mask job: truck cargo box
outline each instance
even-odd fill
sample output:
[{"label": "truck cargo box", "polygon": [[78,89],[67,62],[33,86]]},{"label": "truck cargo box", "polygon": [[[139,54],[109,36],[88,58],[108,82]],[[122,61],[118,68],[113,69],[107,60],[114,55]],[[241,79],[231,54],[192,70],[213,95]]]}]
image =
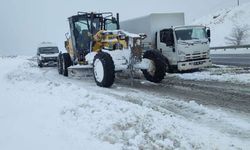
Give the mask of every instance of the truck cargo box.
[{"label": "truck cargo box", "polygon": [[122,29],[129,32],[138,34],[140,33],[144,33],[148,36],[147,37],[144,41],[145,42],[151,42],[153,45],[154,41],[154,34],[159,30],[173,26],[185,25],[184,13],[153,13],[146,16],[141,17],[124,21],[123,20],[120,24]]}]

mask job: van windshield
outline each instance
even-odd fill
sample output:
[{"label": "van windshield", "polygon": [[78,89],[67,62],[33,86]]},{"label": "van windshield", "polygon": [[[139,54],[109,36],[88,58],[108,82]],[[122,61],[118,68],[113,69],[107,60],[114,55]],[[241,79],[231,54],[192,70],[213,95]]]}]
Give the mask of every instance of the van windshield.
[{"label": "van windshield", "polygon": [[59,53],[59,51],[58,47],[42,47],[38,49],[39,53],[42,54],[46,54],[55,53]]},{"label": "van windshield", "polygon": [[179,28],[175,29],[175,32],[177,41],[183,40],[181,41],[192,40],[198,40],[207,39],[207,36],[206,31],[204,27],[190,27],[186,28]]}]

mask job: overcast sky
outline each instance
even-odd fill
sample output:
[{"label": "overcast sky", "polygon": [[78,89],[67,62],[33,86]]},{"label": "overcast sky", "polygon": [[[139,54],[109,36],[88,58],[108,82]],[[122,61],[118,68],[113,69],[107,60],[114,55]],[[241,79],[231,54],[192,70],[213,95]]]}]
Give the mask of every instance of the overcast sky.
[{"label": "overcast sky", "polygon": [[[120,12],[120,19],[123,20],[140,16],[147,15],[151,13],[185,12],[186,24],[187,24],[195,19],[211,13],[219,9],[236,5],[237,0],[122,0],[68,0],[1,0],[0,11],[0,17],[1,21],[0,26],[0,55],[12,54],[25,55],[34,55],[38,44],[43,41],[50,41],[58,44],[59,48],[64,49],[63,45],[65,38],[65,33],[69,31],[67,18],[77,13],[77,11],[93,11],[98,12],[107,11],[115,13]],[[241,0],[241,3],[247,2],[250,0]]]}]

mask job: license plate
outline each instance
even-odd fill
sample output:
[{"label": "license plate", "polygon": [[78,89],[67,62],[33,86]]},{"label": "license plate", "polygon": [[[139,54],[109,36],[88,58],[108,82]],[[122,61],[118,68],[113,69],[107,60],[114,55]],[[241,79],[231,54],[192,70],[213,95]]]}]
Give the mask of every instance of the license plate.
[{"label": "license plate", "polygon": [[195,62],[192,64],[196,65],[200,65],[204,63],[204,61],[198,61],[200,62]]}]

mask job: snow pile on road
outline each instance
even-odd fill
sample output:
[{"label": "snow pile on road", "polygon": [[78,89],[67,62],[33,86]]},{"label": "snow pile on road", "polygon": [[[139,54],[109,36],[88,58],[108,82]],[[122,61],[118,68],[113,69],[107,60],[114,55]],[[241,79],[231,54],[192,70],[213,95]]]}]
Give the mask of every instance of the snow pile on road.
[{"label": "snow pile on road", "polygon": [[[250,26],[250,3],[245,3],[240,6],[231,8],[223,9],[215,13],[201,18],[193,22],[193,24],[202,24],[210,27],[211,29],[211,46],[221,46],[228,45],[226,39],[225,41],[225,37],[229,37],[232,31],[232,30],[236,25],[241,26],[247,25]],[[246,40],[246,44],[249,44],[249,40],[250,39]]]},{"label": "snow pile on road", "polygon": [[0,98],[0,149],[8,150],[15,149],[20,149],[53,150],[58,149],[62,150],[75,149],[97,150],[138,149],[205,149],[209,150],[214,149],[247,149],[250,145],[250,120],[241,116],[226,113],[220,110],[213,110],[197,104],[193,101],[189,102],[168,98],[162,98],[133,89],[121,87],[115,84],[112,88],[108,89],[97,87],[92,79],[86,78],[82,79],[66,78],[57,74],[56,68],[37,68],[36,62],[27,57],[18,57],[8,58],[4,57],[0,59],[0,68],[2,71],[0,75]]},{"label": "snow pile on road", "polygon": [[243,84],[250,83],[250,68],[242,68],[230,66],[226,66],[219,65],[209,68],[203,69],[200,71],[193,72],[189,73],[168,74],[168,76],[175,76],[183,79],[192,80],[205,80],[209,81],[210,80],[214,80],[224,82],[243,83]]}]

